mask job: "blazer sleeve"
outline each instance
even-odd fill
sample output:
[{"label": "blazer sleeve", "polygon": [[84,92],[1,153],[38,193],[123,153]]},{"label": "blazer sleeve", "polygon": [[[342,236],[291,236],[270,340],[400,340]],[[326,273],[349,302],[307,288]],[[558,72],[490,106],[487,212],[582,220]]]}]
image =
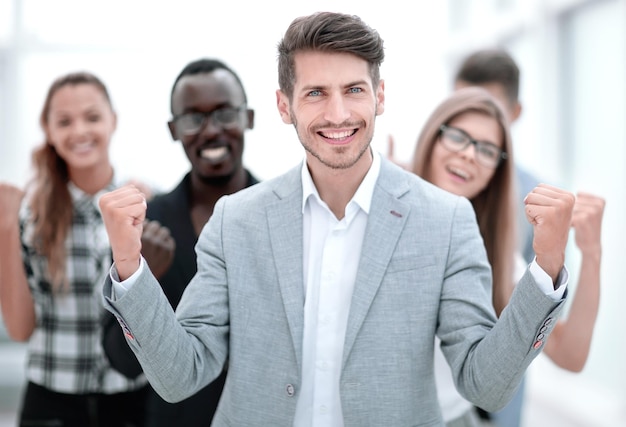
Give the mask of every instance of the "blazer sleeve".
[{"label": "blazer sleeve", "polygon": [[453,221],[439,316],[438,334],[442,343],[441,347],[450,365],[457,388],[464,397],[476,405],[491,412],[499,410],[510,400],[529,365],[540,352],[555,323],[558,316],[563,307],[564,299],[555,302],[542,291],[528,270],[515,288],[510,302],[496,321],[492,306],[486,307],[483,302],[490,301],[484,294],[491,285],[490,269],[485,269],[482,264],[487,260],[485,250],[469,203],[460,203]]},{"label": "blazer sleeve", "polygon": [[[124,330],[127,342],[134,353],[153,389],[167,402],[179,402],[194,394],[221,374],[225,366],[228,350],[228,294],[226,282],[226,274],[221,257],[221,220],[223,209],[218,201],[213,215],[201,234],[198,247],[199,270],[187,287],[175,314],[162,288],[148,267],[141,271],[132,287],[119,298],[112,299],[112,284],[110,274],[105,280],[103,291],[105,308],[113,314]],[[211,317],[215,311],[218,315]]]}]

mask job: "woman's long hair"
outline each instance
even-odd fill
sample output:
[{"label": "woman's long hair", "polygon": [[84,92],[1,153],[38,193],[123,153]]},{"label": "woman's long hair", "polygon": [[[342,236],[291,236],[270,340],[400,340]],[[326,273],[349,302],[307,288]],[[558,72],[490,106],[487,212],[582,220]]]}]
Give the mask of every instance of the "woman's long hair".
[{"label": "woman's long hair", "polygon": [[100,79],[88,72],[76,72],[59,77],[53,82],[48,91],[40,117],[40,125],[44,132],[45,142],[32,152],[32,160],[34,168],[34,176],[31,183],[32,189],[29,200],[29,205],[32,212],[34,224],[34,246],[38,253],[47,258],[49,279],[54,289],[59,290],[66,286],[66,255],[65,241],[73,219],[73,204],[68,188],[69,174],[66,162],[58,154],[56,150],[49,140],[48,131],[48,122],[52,99],[58,90],[69,85],[91,84],[101,90],[107,100],[111,104],[107,89]]},{"label": "woman's long hair", "polygon": [[418,139],[412,163],[412,171],[426,180],[430,180],[430,168],[433,149],[440,136],[440,126],[448,123],[461,114],[468,112],[475,112],[492,117],[498,122],[503,136],[503,150],[508,157],[500,163],[486,188],[471,200],[492,269],[493,279],[493,304],[498,316],[507,304],[514,286],[514,264],[517,236],[517,202],[513,153],[509,124],[502,109],[496,100],[486,90],[476,87],[471,87],[456,91],[439,105],[427,120]]}]

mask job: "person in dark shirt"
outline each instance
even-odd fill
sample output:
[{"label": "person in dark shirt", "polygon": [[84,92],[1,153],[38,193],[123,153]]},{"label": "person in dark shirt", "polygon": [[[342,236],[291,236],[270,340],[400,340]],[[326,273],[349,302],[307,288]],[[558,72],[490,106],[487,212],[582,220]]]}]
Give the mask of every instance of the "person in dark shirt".
[{"label": "person in dark shirt", "polygon": [[[254,110],[248,108],[246,94],[240,78],[228,65],[216,59],[199,59],[188,64],[175,79],[171,94],[171,120],[167,123],[173,139],[180,141],[192,168],[170,193],[157,195],[148,202],[145,227],[142,237],[142,253],[161,285],[172,307],[176,309],[185,288],[197,270],[194,248],[200,232],[212,213],[214,205],[220,197],[252,185],[259,181],[243,166],[244,133],[254,125]],[[226,373],[222,373],[217,379],[188,399],[174,404],[166,402],[150,388],[146,405],[146,427],[160,427],[179,425],[189,427],[210,425],[224,385]],[[118,359],[117,367],[131,377],[141,373],[141,368],[126,343],[114,318],[108,321],[108,336],[111,359]]]}]

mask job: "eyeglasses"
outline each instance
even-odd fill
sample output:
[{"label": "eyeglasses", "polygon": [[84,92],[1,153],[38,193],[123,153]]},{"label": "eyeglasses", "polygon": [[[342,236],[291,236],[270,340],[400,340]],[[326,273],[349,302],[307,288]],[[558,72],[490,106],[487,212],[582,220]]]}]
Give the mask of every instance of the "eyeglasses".
[{"label": "eyeglasses", "polygon": [[192,136],[198,134],[204,127],[210,118],[213,124],[224,129],[233,129],[242,124],[240,112],[246,110],[246,104],[238,107],[224,107],[213,110],[209,112],[193,112],[176,115],[172,118],[177,134],[181,136]]},{"label": "eyeglasses", "polygon": [[481,165],[491,168],[496,168],[502,160],[508,157],[506,153],[497,146],[492,143],[484,141],[478,141],[471,138],[467,133],[460,129],[444,125],[440,125],[441,144],[448,150],[454,152],[459,152],[464,150],[471,144],[475,146],[476,158]]}]

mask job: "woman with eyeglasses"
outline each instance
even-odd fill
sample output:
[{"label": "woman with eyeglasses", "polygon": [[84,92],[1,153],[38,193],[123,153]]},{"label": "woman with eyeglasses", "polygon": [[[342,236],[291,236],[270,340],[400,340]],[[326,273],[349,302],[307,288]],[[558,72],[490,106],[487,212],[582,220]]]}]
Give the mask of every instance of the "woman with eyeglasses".
[{"label": "woman with eyeglasses", "polygon": [[[412,171],[438,187],[469,199],[473,205],[492,269],[493,281],[491,293],[495,311],[498,316],[506,308],[516,282],[527,267],[516,245],[517,204],[511,136],[507,120],[497,101],[485,90],[477,87],[469,87],[455,92],[439,104],[427,120],[419,136],[412,163]],[[571,371],[580,371],[584,366],[589,352],[599,301],[601,244],[600,239],[604,199],[588,193],[578,193],[572,220],[576,235],[575,241],[582,253],[582,259],[579,280],[568,317],[557,324],[543,351],[558,366]],[[444,419],[449,427],[462,427],[479,426],[480,422],[471,405],[458,394],[448,365],[437,343],[435,357],[435,369],[439,399]],[[543,185],[545,191],[550,191],[551,186]]]}]

